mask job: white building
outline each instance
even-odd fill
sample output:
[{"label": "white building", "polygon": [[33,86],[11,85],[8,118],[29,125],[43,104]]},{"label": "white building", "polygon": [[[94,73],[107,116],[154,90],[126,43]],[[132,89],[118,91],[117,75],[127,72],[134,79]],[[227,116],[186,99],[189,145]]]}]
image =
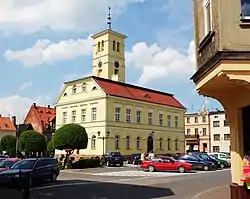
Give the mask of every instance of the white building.
[{"label": "white building", "polygon": [[210,121],[210,128],[211,138],[210,136],[212,152],[230,152],[230,128],[227,121],[226,122],[225,112],[223,111],[214,111],[209,113]]}]

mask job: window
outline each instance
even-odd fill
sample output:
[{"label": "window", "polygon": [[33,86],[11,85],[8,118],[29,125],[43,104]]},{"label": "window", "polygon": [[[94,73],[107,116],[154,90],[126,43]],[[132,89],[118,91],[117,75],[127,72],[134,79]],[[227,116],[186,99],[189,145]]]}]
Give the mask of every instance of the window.
[{"label": "window", "polygon": [[190,135],[190,129],[187,129],[187,135]]},{"label": "window", "polygon": [[241,0],[241,19],[244,20],[250,20],[250,1],[248,0]]},{"label": "window", "polygon": [[102,40],[101,46],[102,44],[101,49],[103,52],[104,50],[104,41]]},{"label": "window", "polygon": [[224,134],[224,140],[230,140],[230,134]]},{"label": "window", "polygon": [[66,124],[67,122],[67,112],[63,112],[63,124]]},{"label": "window", "polygon": [[160,113],[159,116],[159,126],[163,126],[163,114]]},{"label": "window", "polygon": [[126,139],[126,148],[127,150],[130,149],[130,136],[127,136]]},{"label": "window", "polygon": [[119,69],[114,69],[114,75],[118,75],[119,73]]},{"label": "window", "polygon": [[167,127],[171,127],[171,116],[169,114],[167,117]]},{"label": "window", "polygon": [[213,121],[213,127],[220,127],[220,122],[218,121]]},{"label": "window", "polygon": [[118,150],[119,148],[120,141],[120,137],[117,135],[115,138],[115,149]]},{"label": "window", "polygon": [[86,83],[84,81],[82,84],[82,92],[85,92],[86,90]]},{"label": "window", "polygon": [[75,123],[76,121],[76,110],[73,110],[72,113],[72,123]]},{"label": "window", "polygon": [[195,117],[195,123],[198,123],[198,117]]},{"label": "window", "polygon": [[224,120],[224,126],[229,126],[229,125],[228,121]]},{"label": "window", "polygon": [[190,123],[190,117],[187,118],[187,123]]},{"label": "window", "polygon": [[175,127],[177,128],[179,124],[178,123],[179,117],[177,116],[175,116]]},{"label": "window", "polygon": [[168,150],[171,150],[171,139],[169,137],[167,141],[167,146]]},{"label": "window", "polygon": [[137,110],[136,115],[136,121],[137,123],[141,123],[141,111],[139,110]]},{"label": "window", "polygon": [[220,134],[215,134],[213,135],[214,141],[220,141]]},{"label": "window", "polygon": [[203,136],[206,136],[207,134],[207,129],[205,128],[202,129]]},{"label": "window", "polygon": [[220,150],[219,146],[213,146],[213,152],[219,152]]},{"label": "window", "polygon": [[178,151],[178,139],[175,139],[175,150]]},{"label": "window", "polygon": [[162,150],[163,148],[163,139],[161,137],[159,140],[159,149]]},{"label": "window", "polygon": [[202,122],[206,122],[206,116],[203,116],[202,118]]},{"label": "window", "polygon": [[136,142],[136,148],[139,149],[140,149],[140,137],[137,137]]},{"label": "window", "polygon": [[77,90],[75,83],[72,88],[72,94],[76,94]]},{"label": "window", "polygon": [[152,119],[153,113],[152,112],[148,112],[148,124],[151,125],[152,125]]},{"label": "window", "polygon": [[129,123],[131,122],[131,109],[126,109],[126,122]]},{"label": "window", "polygon": [[92,144],[91,142],[92,147],[90,148],[95,149],[96,149],[96,136],[94,136],[96,135],[92,136]]},{"label": "window", "polygon": [[121,108],[119,107],[115,107],[115,121],[120,121],[120,116]]},{"label": "window", "polygon": [[98,44],[97,52],[100,52],[100,45],[101,45],[99,41]]},{"label": "window", "polygon": [[92,108],[92,121],[96,121],[97,119],[97,108]]},{"label": "window", "polygon": [[198,128],[195,128],[195,135],[198,135]]},{"label": "window", "polygon": [[117,52],[120,52],[120,44],[121,43],[117,42]]},{"label": "window", "polygon": [[82,109],[81,112],[81,121],[84,122],[86,121],[86,109]]},{"label": "window", "polygon": [[218,116],[214,116],[214,118],[218,118]]},{"label": "window", "polygon": [[212,20],[211,13],[212,15],[211,8],[211,1],[209,0],[204,0],[204,12],[205,28],[205,34],[207,35],[212,29]]},{"label": "window", "polygon": [[113,49],[115,52],[116,48],[116,43],[117,42],[113,41]]}]

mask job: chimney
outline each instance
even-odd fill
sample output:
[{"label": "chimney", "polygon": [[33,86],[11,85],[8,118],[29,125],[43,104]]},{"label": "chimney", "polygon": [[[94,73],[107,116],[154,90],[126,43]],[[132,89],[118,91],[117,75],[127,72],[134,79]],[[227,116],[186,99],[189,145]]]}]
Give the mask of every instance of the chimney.
[{"label": "chimney", "polygon": [[36,103],[33,103],[33,106],[36,107]]},{"label": "chimney", "polygon": [[48,105],[48,109],[50,109],[50,105]]},{"label": "chimney", "polygon": [[12,116],[12,122],[14,125],[15,127],[16,125],[16,116]]}]

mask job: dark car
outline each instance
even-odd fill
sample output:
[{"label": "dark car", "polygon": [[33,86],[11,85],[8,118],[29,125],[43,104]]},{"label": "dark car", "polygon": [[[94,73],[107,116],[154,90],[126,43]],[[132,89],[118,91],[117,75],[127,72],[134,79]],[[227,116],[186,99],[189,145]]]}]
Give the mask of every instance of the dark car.
[{"label": "dark car", "polygon": [[207,153],[197,152],[192,152],[188,154],[199,158],[205,161],[211,162],[215,164],[217,168],[215,169],[221,168],[221,163],[218,161],[210,157]]},{"label": "dark car", "polygon": [[123,159],[124,159],[120,152],[108,152],[110,153],[106,153],[103,157],[103,160],[108,167],[112,165],[117,165],[117,164],[121,166],[123,166]]},{"label": "dark car", "polygon": [[14,186],[18,184],[20,172],[23,174],[28,174],[29,178],[30,185],[33,185],[34,182],[38,182],[43,181],[50,180],[51,182],[56,181],[60,171],[56,159],[50,158],[30,158],[28,159],[24,159],[16,163],[8,170],[4,171],[0,173],[0,181],[3,183],[7,183]]},{"label": "dark car", "polygon": [[189,163],[193,165],[193,168],[191,169],[198,170],[202,170],[206,171],[210,170],[214,170],[216,169],[216,165],[214,163],[210,162],[204,161],[201,159],[194,156],[188,155],[183,155],[185,156],[181,156],[177,158],[177,161]]},{"label": "dark car", "polygon": [[130,154],[132,155],[128,156],[128,164],[132,164],[136,165],[140,162],[141,156],[141,154]]}]

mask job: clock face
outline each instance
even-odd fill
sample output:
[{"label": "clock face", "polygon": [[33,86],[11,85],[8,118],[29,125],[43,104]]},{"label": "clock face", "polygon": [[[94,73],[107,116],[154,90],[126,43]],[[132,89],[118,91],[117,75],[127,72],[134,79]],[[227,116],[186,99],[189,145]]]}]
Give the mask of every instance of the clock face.
[{"label": "clock face", "polygon": [[119,68],[120,65],[118,61],[114,61],[116,62],[114,64],[116,68]]},{"label": "clock face", "polygon": [[103,62],[99,61],[98,66],[100,69],[102,67],[102,63]]}]

